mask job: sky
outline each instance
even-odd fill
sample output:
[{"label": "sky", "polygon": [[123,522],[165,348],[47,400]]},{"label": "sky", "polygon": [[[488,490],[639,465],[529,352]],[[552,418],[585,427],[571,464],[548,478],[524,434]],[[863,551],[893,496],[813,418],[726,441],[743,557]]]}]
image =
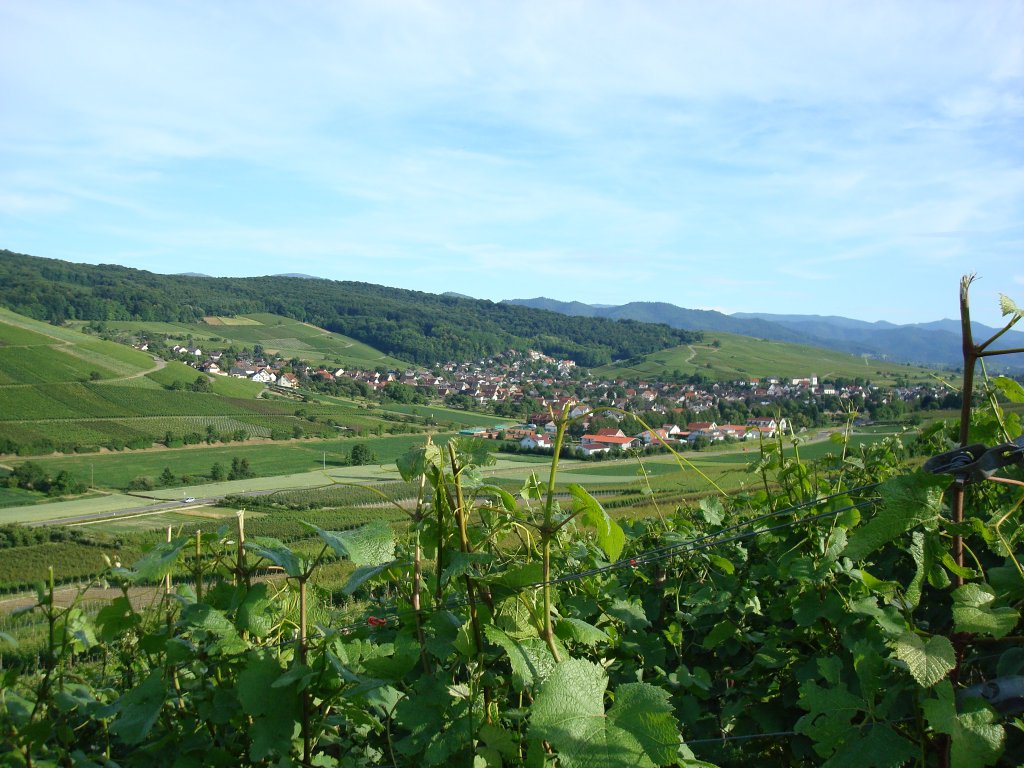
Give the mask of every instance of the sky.
[{"label": "sky", "polygon": [[597,305],[660,300],[692,309],[830,315],[905,323],[957,317],[960,276],[973,272],[972,317],[990,325],[1000,324],[999,293],[1024,306],[1024,7],[1020,0],[821,1],[463,0],[80,2],[0,0],[0,249],[77,262],[119,264],[157,272],[238,276],[295,273],[496,300],[542,296]]}]

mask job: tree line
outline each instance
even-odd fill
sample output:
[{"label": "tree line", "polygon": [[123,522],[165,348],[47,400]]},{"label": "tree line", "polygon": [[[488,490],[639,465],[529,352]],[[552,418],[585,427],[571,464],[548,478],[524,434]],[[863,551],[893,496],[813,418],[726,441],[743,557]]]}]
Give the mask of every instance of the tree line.
[{"label": "tree line", "polygon": [[225,278],[157,274],[121,266],[76,264],[0,250],[0,303],[18,313],[57,324],[70,320],[199,322],[204,316],[268,312],[307,322],[356,339],[393,356],[420,364],[491,357],[509,349],[536,349],[551,356],[570,358],[584,366],[592,367],[699,340],[702,335],[657,324],[571,316],[510,304],[385,287],[366,283],[283,277]]}]

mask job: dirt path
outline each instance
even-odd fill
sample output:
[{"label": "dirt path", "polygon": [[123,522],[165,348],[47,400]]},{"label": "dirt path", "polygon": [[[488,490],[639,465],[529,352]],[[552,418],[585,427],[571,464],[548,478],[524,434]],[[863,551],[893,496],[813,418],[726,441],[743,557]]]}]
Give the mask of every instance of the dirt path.
[{"label": "dirt path", "polygon": [[139,378],[163,369],[167,365],[167,361],[154,355],[152,357],[154,361],[155,365],[153,368],[141,371],[131,375],[114,379],[106,380],[109,381],[122,381],[132,379]]}]

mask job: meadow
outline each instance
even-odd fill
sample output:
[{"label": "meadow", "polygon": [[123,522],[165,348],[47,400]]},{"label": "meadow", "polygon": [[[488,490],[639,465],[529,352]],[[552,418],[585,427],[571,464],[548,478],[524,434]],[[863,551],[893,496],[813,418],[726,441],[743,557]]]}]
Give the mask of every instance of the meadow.
[{"label": "meadow", "polygon": [[890,382],[903,378],[918,381],[934,381],[934,370],[858,357],[825,349],[731,334],[714,332],[706,334],[703,343],[680,346],[648,354],[635,364],[614,364],[595,369],[596,374],[608,377],[671,379],[677,370],[681,376],[700,375],[711,380],[726,381],[791,377],[817,375],[820,379],[841,377],[850,379],[863,378],[877,383]]},{"label": "meadow", "polygon": [[234,317],[206,317],[203,322],[191,323],[146,322],[138,321],[110,321],[105,324],[108,329],[131,334],[142,333],[165,336],[170,340],[184,341],[190,339],[195,343],[210,350],[232,346],[238,348],[260,346],[268,353],[278,355],[286,359],[296,357],[314,365],[372,368],[381,365],[391,368],[403,368],[406,364],[356,340],[293,319],[266,313],[256,313]]}]

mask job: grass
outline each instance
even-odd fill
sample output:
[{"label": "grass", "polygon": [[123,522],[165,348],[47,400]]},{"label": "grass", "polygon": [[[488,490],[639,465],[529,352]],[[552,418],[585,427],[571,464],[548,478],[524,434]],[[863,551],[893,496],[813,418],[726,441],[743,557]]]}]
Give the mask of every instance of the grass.
[{"label": "grass", "polygon": [[[41,465],[52,476],[65,469],[74,477],[87,484],[93,476],[98,487],[124,489],[138,476],[158,477],[167,467],[176,475],[208,476],[213,464],[218,461],[227,471],[234,458],[247,459],[253,472],[260,477],[273,477],[312,471],[323,466],[325,454],[327,467],[340,467],[340,458],[351,453],[352,446],[358,443],[366,445],[376,456],[378,463],[391,464],[412,446],[422,445],[425,439],[422,435],[307,441],[292,441],[264,444],[237,444],[187,447],[154,451],[95,454],[84,456],[57,456],[35,457],[30,460]],[[22,458],[7,462],[13,465],[21,463]],[[435,436],[435,441],[442,441],[446,438]]]},{"label": "grass", "polygon": [[629,366],[615,364],[595,369],[594,374],[605,377],[668,379],[677,371],[683,376],[698,374],[710,379],[722,381],[776,378],[783,379],[816,375],[821,379],[861,377],[875,382],[892,381],[901,376],[914,380],[933,381],[933,370],[905,365],[892,364],[808,346],[715,332],[706,334],[702,344],[685,345],[648,354],[639,365]]},{"label": "grass", "polygon": [[[6,312],[0,314],[0,436],[10,452],[43,457],[53,451],[94,453],[101,448],[147,447],[171,434],[174,441],[196,434],[203,440],[212,427],[214,439],[258,438],[325,437],[336,435],[417,433],[419,416],[381,410],[376,412],[347,400],[323,397],[311,402],[292,399],[258,397],[266,390],[262,384],[229,377],[209,377],[213,391],[205,394],[186,389],[204,374],[176,360],[158,368],[147,354],[67,328],[52,327]],[[320,329],[268,315],[256,315],[248,325],[236,326],[246,332],[267,334],[267,327],[302,334],[329,351],[332,344],[338,349],[349,349],[354,346]]]},{"label": "grass", "polygon": [[209,317],[206,322],[188,323],[174,323],[127,321],[110,321],[106,323],[108,328],[134,334],[141,331],[153,335],[163,335],[182,341],[190,337],[204,349],[225,348],[232,345],[238,348],[260,345],[269,354],[281,355],[285,359],[296,357],[315,365],[323,364],[332,367],[372,367],[382,365],[392,368],[404,368],[406,364],[354,339],[288,318],[266,313],[256,313],[234,317]]}]

